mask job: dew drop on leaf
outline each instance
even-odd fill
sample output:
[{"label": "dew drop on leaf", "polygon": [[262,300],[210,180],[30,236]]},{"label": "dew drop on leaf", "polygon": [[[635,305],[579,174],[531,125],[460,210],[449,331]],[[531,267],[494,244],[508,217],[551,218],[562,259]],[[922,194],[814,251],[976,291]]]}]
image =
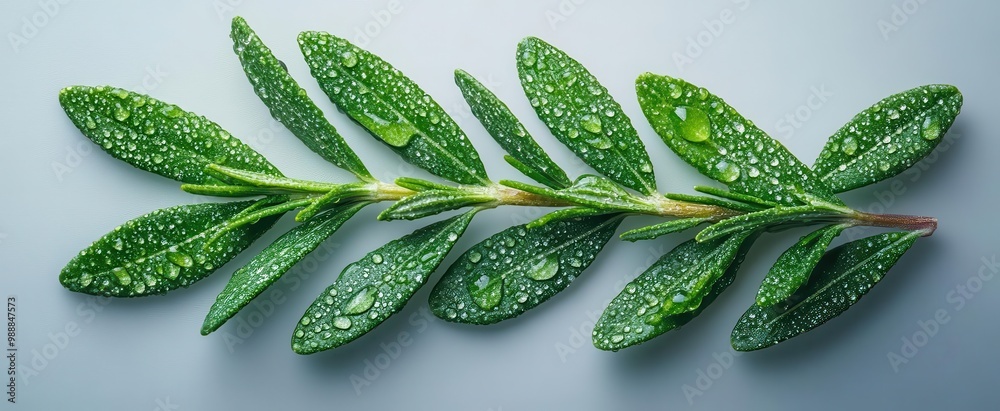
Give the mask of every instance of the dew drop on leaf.
[{"label": "dew drop on leaf", "polygon": [[695,107],[679,107],[675,110],[675,114],[681,119],[680,128],[681,137],[690,142],[702,142],[710,138],[711,124],[708,115],[703,111]]},{"label": "dew drop on leaf", "polygon": [[348,329],[352,326],[352,322],[348,317],[338,316],[340,317],[335,317],[332,321],[333,326],[339,329],[344,330]]},{"label": "dew drop on leaf", "polygon": [[940,136],[941,132],[941,128],[940,123],[934,116],[929,116],[925,118],[922,124],[921,131],[921,136],[925,139],[931,141],[936,139]]},{"label": "dew drop on leaf", "polygon": [[602,123],[599,117],[595,115],[591,114],[586,114],[581,117],[580,122],[581,127],[587,131],[596,134],[601,133],[602,129]]},{"label": "dew drop on leaf", "polygon": [[182,252],[172,251],[168,251],[166,254],[168,260],[169,260],[174,264],[181,267],[188,268],[192,267],[194,263],[192,257],[187,254]]},{"label": "dew drop on leaf", "polygon": [[360,314],[366,312],[374,305],[375,299],[375,289],[372,287],[366,287],[359,291],[349,300],[344,309],[344,313],[349,314]]},{"label": "dew drop on leaf", "polygon": [[532,279],[538,281],[542,281],[550,279],[555,276],[559,269],[558,257],[554,254],[550,254],[542,259],[531,267],[531,269],[527,275]]}]

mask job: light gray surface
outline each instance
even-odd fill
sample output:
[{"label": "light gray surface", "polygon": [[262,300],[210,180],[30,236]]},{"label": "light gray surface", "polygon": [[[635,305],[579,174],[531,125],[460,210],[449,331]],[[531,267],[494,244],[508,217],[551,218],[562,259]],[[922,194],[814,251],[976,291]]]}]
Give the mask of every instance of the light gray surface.
[{"label": "light gray surface", "polygon": [[[0,207],[0,292],[18,296],[20,365],[38,373],[20,381],[17,409],[294,409],[312,407],[343,409],[779,409],[990,409],[997,403],[999,283],[987,281],[960,307],[956,287],[974,280],[998,252],[996,209],[999,141],[995,129],[998,111],[998,3],[973,1],[864,1],[844,2],[750,1],[615,3],[590,1],[401,3],[399,13],[387,12],[388,2],[318,2],[308,5],[231,1],[172,3],[30,1],[0,4],[0,22],[9,42],[0,47],[3,133],[0,166],[3,203]],[[265,154],[289,176],[346,181],[347,175],[326,164],[270,118],[243,75],[228,38],[230,17],[244,15],[380,178],[416,172],[334,110],[311,79],[294,40],[300,30],[324,30],[356,40],[359,29],[378,33],[365,44],[410,76],[452,112],[480,150],[492,178],[521,178],[501,160],[499,148],[469,115],[452,80],[452,69],[463,68],[488,82],[573,176],[587,170],[543,130],[520,91],[513,60],[515,44],[524,36],[536,35],[568,51],[600,78],[632,118],[653,158],[661,191],[689,192],[692,185],[707,182],[667,150],[643,120],[634,97],[633,80],[644,70],[680,76],[718,94],[809,163],[828,136],[859,111],[887,95],[926,83],[953,83],[965,93],[965,107],[953,130],[953,144],[923,171],[897,178],[902,194],[887,197],[888,182],[845,195],[848,204],[867,210],[883,201],[889,212],[934,215],[941,221],[935,236],[920,240],[879,286],[849,312],[815,331],[765,351],[729,357],[728,335],[773,259],[796,238],[793,234],[765,237],[751,253],[736,284],[707,312],[683,329],[618,354],[598,351],[588,342],[591,319],[638,271],[686,235],[638,244],[615,242],[572,288],[522,318],[486,328],[455,325],[421,317],[428,289],[421,290],[402,313],[362,339],[335,351],[300,357],[288,348],[292,326],[306,307],[349,261],[423,223],[373,222],[377,208],[365,210],[330,241],[334,257],[299,265],[303,287],[278,284],[288,298],[231,351],[225,336],[240,332],[232,323],[207,338],[198,334],[203,316],[232,271],[249,258],[245,254],[196,286],[161,297],[112,301],[99,311],[87,305],[92,299],[62,289],[57,273],[76,252],[123,221],[158,208],[200,200],[177,189],[175,182],[131,168],[91,146],[64,116],[57,102],[57,90],[70,84],[126,86],[209,117]],[[508,225],[538,215],[538,210],[508,208],[481,214],[457,247],[461,250]],[[887,358],[941,309],[948,319],[908,362],[894,368]],[[405,331],[413,341],[358,393],[350,381]],[[680,69],[674,58],[697,39],[710,44]],[[797,110],[811,117],[791,133],[778,121]],[[815,88],[830,93],[803,110]],[[700,386],[705,394],[691,397],[683,386]],[[728,9],[735,22],[713,24]],[[251,248],[260,250],[277,230]],[[79,333],[64,339],[67,326]],[[717,37],[707,27],[722,26]]]}]

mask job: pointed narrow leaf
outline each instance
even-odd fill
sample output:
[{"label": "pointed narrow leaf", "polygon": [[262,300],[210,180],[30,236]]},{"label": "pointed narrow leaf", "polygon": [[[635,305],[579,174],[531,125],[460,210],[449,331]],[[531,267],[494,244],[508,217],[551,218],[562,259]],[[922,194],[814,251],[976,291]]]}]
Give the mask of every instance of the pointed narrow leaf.
[{"label": "pointed narrow leaf", "polygon": [[516,317],[547,300],[564,289],[589,266],[613,235],[623,216],[611,215],[558,221],[533,229],[517,226],[506,229],[473,246],[458,259],[435,286],[430,296],[431,311],[437,316],[448,321],[473,324],[490,324]]},{"label": "pointed narrow leaf", "polygon": [[766,348],[808,331],[839,315],[855,303],[874,286],[910,247],[920,235],[921,231],[885,233],[861,239],[839,246],[826,254],[810,277],[809,283],[798,290],[787,300],[767,308],[753,304],[737,323],[731,335],[732,346],[739,351],[748,351]]},{"label": "pointed narrow leaf", "polygon": [[624,232],[620,236],[621,240],[630,241],[647,240],[656,238],[665,235],[686,230],[712,220],[708,218],[684,218],[682,219],[677,219]]},{"label": "pointed narrow leaf", "polygon": [[531,193],[554,198],[577,204],[588,206],[598,209],[628,211],[653,211],[655,206],[632,194],[622,187],[607,178],[595,175],[583,175],[576,180],[573,185],[565,189],[555,190],[502,179],[501,184]]},{"label": "pointed narrow leaf", "polygon": [[804,236],[778,258],[765,277],[759,289],[756,299],[757,306],[768,307],[788,298],[800,287],[808,281],[809,277],[834,238],[838,236],[847,226],[843,225],[829,225]]},{"label": "pointed narrow leaf", "polygon": [[701,88],[679,79],[647,73],[638,77],[636,84],[639,103],[648,121],[672,151],[703,174],[727,185],[731,190],[784,205],[800,204],[792,193],[799,191],[809,192],[837,205],[843,204],[816,174],[784,147],[738,113],[720,98]]},{"label": "pointed narrow leaf", "polygon": [[[683,243],[665,255],[641,275],[627,285],[625,289],[613,299],[596,324],[592,335],[593,343],[599,349],[616,351],[620,349],[639,344],[685,324],[697,316],[723,292],[734,280],[742,262],[757,236],[755,232],[746,237],[736,236],[715,242],[715,249],[704,243],[697,243],[694,239]],[[678,314],[664,315],[661,308],[663,303],[674,299],[687,266],[698,264],[706,254],[710,258],[720,258],[727,261],[704,262],[714,267],[722,267],[718,277],[702,287],[703,296],[698,306],[692,310]],[[743,244],[737,244],[737,250],[730,256],[731,241],[741,240]]]},{"label": "pointed narrow leaf", "polygon": [[694,189],[699,192],[712,195],[734,201],[757,206],[760,208],[769,208],[779,206],[779,204],[750,195],[730,191],[710,186],[695,186]]},{"label": "pointed narrow leaf", "polygon": [[602,210],[585,207],[570,207],[568,208],[560,209],[544,215],[532,221],[524,226],[528,229],[532,229],[536,227],[540,227],[555,221],[571,219],[607,214],[612,213],[606,210]]},{"label": "pointed narrow leaf", "polygon": [[297,39],[312,73],[325,93],[338,108],[386,144],[407,161],[443,178],[463,184],[486,185],[490,183],[484,167],[474,147],[456,123],[434,100],[412,81],[379,57],[355,46],[344,39],[323,32],[302,32]]},{"label": "pointed narrow leaf", "polygon": [[414,220],[443,212],[480,204],[495,202],[495,198],[482,193],[473,192],[451,189],[445,190],[433,189],[419,192],[399,200],[379,214],[378,220]]},{"label": "pointed narrow leaf", "polygon": [[241,62],[244,70],[256,93],[269,109],[272,116],[284,125],[309,148],[331,163],[354,174],[363,180],[373,180],[369,172],[355,153],[327,120],[323,114],[267,47],[241,17],[235,17],[232,22],[231,38],[233,39],[234,50]]},{"label": "pointed narrow leaf", "polygon": [[763,208],[758,205],[728,200],[724,198],[692,195],[676,193],[668,193],[664,196],[671,200],[681,201],[700,204],[711,205],[727,208],[731,210],[743,212],[752,212],[761,211]]},{"label": "pointed narrow leaf", "polygon": [[860,113],[832,136],[820,154],[813,168],[823,181],[836,192],[843,192],[877,182],[896,175],[911,166],[930,153],[942,139],[959,113],[963,102],[962,94],[952,85],[928,85],[909,90],[886,98]]},{"label": "pointed narrow leaf", "polygon": [[517,65],[522,87],[539,117],[556,137],[585,162],[596,170],[622,185],[645,194],[652,194],[657,192],[652,165],[644,146],[632,124],[619,105],[593,75],[578,62],[560,50],[537,38],[529,37],[519,43],[517,53]]},{"label": "pointed narrow leaf", "polygon": [[771,226],[788,222],[805,220],[824,221],[837,219],[839,214],[824,208],[809,206],[797,206],[793,207],[778,207],[728,218],[706,228],[696,235],[697,241],[708,241],[723,236],[767,226]]},{"label": "pointed narrow leaf", "polygon": [[399,239],[390,242],[346,267],[334,283],[329,287],[312,303],[296,326],[292,340],[292,348],[298,354],[309,354],[337,347],[354,340],[372,329],[400,310],[440,264],[470,223],[477,210],[472,211],[429,225]]},{"label": "pointed narrow leaf", "polygon": [[332,235],[359,210],[369,203],[355,203],[331,209],[291,229],[272,243],[246,265],[242,267],[233,274],[223,291],[219,294],[205,318],[201,331],[202,335],[207,335],[216,330],[275,282],[288,270]]},{"label": "pointed narrow leaf", "polygon": [[126,222],[90,245],[69,262],[60,274],[59,280],[68,290],[96,295],[122,297],[135,297],[165,293],[171,290],[188,286],[205,277],[234,257],[270,228],[278,216],[261,219],[258,223],[240,227],[223,235],[208,249],[204,249],[205,239],[228,221],[254,205],[253,201],[184,205],[158,210]]},{"label": "pointed narrow leaf", "polygon": [[71,86],[60,90],[59,101],[67,115],[86,137],[93,141],[113,156],[141,169],[189,184],[222,184],[218,180],[206,174],[205,167],[213,163],[238,169],[281,176],[280,172],[261,155],[206,118],[144,95],[112,87]]},{"label": "pointed narrow leaf", "polygon": [[[512,165],[520,171],[522,166],[531,170],[533,174],[542,175],[542,180],[535,180],[554,188],[564,188],[572,184],[564,171],[548,156],[504,103],[476,79],[463,70],[455,70],[455,81],[474,114],[497,143],[515,160],[517,165],[509,160]],[[531,174],[524,173],[534,179]]]}]

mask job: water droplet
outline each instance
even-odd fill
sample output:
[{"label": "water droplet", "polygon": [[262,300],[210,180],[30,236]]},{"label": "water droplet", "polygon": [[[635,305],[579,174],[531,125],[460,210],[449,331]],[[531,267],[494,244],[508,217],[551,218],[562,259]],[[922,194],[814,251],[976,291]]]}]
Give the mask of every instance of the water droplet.
[{"label": "water droplet", "polygon": [[174,264],[170,264],[166,266],[166,271],[164,274],[167,278],[172,280],[177,278],[179,275],[182,268]]},{"label": "water droplet", "polygon": [[187,268],[192,267],[194,263],[193,259],[189,255],[182,252],[172,251],[168,251],[166,254],[167,259],[176,265],[182,267]]},{"label": "water droplet", "polygon": [[372,287],[365,287],[365,288],[356,293],[346,305],[344,309],[344,313],[349,314],[357,314],[364,313],[372,307],[375,301],[375,289]]},{"label": "water droplet", "polygon": [[116,238],[113,243],[113,248],[116,250],[122,250],[124,246],[123,243],[123,242],[120,238]]},{"label": "water droplet", "polygon": [[93,277],[89,274],[88,273],[84,273],[79,277],[78,281],[80,285],[85,287],[90,285],[93,281]]},{"label": "water droplet", "polygon": [[580,123],[581,127],[590,132],[594,134],[601,133],[602,129],[602,124],[600,118],[594,115],[590,114],[586,114],[580,118]]},{"label": "water droplet", "polygon": [[130,112],[126,109],[123,107],[117,107],[114,113],[114,116],[116,120],[120,121],[124,121],[130,116]]},{"label": "water droplet", "polygon": [[457,240],[459,236],[457,233],[453,232],[450,232],[447,237],[448,241],[453,242]]},{"label": "water droplet", "polygon": [[373,263],[377,264],[381,264],[383,261],[383,257],[379,254],[374,254],[371,258]]},{"label": "water droplet", "polygon": [[111,271],[114,276],[118,279],[119,283],[128,286],[131,282],[131,278],[128,272],[124,268],[118,267],[114,267]]},{"label": "water droplet", "polygon": [[754,177],[758,177],[760,173],[758,169],[755,167],[750,167],[748,170],[748,176],[753,178]]},{"label": "water droplet", "polygon": [[522,55],[522,59],[521,60],[524,65],[528,67],[530,67],[534,65],[536,61],[535,53],[527,52]]},{"label": "water droplet", "polygon": [[612,144],[611,140],[602,136],[598,136],[587,140],[587,143],[597,149],[601,150],[605,150],[611,148]]},{"label": "water droplet", "polygon": [[924,139],[929,140],[934,140],[940,137],[941,132],[941,128],[940,123],[935,117],[929,116],[923,121],[922,127],[921,134]]},{"label": "water droplet", "polygon": [[345,51],[341,56],[341,64],[345,67],[349,67],[347,68],[354,67],[358,62],[356,54],[350,51]]},{"label": "water droplet", "polygon": [[469,286],[470,295],[475,303],[481,308],[485,310],[490,310],[497,306],[501,299],[503,291],[503,277],[490,278],[489,276],[483,275],[476,281]]},{"label": "water droplet", "polygon": [[719,173],[718,177],[722,182],[727,183],[734,182],[740,177],[741,171],[739,167],[735,165],[729,163],[724,160],[716,164],[715,167]]},{"label": "water droplet", "polygon": [[572,139],[579,137],[580,132],[576,129],[569,129],[567,133],[568,137]]},{"label": "water droplet", "polygon": [[346,330],[352,326],[352,321],[346,317],[338,316],[333,319],[332,324],[335,327],[342,330]]},{"label": "water droplet", "polygon": [[469,253],[469,257],[468,258],[471,263],[478,263],[481,259],[482,255],[478,252],[473,251]]},{"label": "water droplet", "polygon": [[853,155],[856,151],[858,147],[857,143],[853,137],[847,137],[843,142],[841,149],[845,154],[849,156]]},{"label": "water droplet", "polygon": [[550,254],[533,265],[527,275],[532,279],[538,281],[542,281],[547,280],[555,276],[558,271],[559,267],[558,259],[556,255]]},{"label": "water droplet", "polygon": [[90,129],[94,129],[97,127],[96,122],[95,122],[91,119],[87,119],[85,123],[86,128]]},{"label": "water droplet", "polygon": [[613,343],[617,343],[615,344],[622,342],[624,339],[624,335],[620,334],[615,334],[610,337],[610,341]]},{"label": "water droplet", "polygon": [[674,111],[681,120],[679,127],[681,137],[692,142],[702,142],[710,138],[711,124],[708,115],[703,111],[694,107],[679,107]]}]

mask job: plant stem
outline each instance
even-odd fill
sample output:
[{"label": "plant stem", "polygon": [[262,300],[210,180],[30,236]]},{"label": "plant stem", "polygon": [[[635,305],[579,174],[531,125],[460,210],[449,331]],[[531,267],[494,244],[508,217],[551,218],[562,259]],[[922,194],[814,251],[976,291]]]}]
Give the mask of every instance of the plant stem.
[{"label": "plant stem", "polygon": [[922,236],[931,236],[937,227],[937,219],[932,217],[903,215],[895,214],[875,214],[858,211],[854,211],[852,218],[863,225],[879,227],[895,228],[907,230],[913,230],[920,231]]}]

